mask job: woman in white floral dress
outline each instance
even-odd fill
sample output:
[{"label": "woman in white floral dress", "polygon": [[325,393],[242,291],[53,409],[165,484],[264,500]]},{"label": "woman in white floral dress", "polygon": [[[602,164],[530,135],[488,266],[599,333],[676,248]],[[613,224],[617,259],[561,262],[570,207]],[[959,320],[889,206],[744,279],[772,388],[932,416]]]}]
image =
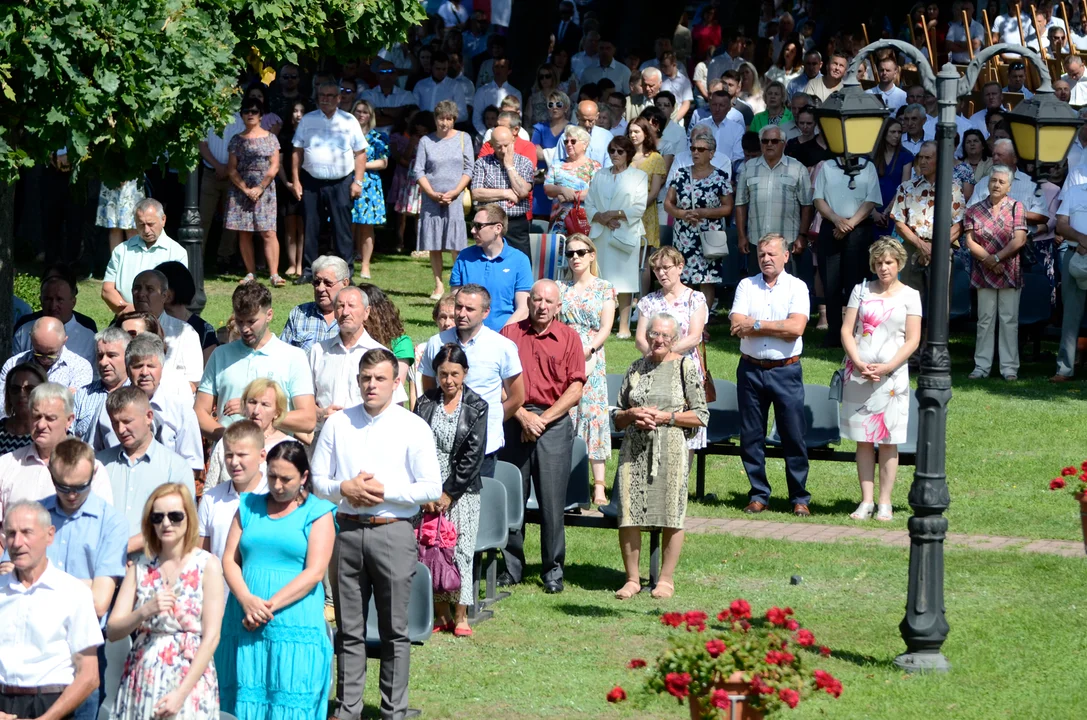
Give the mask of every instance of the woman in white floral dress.
[{"label": "woman in white floral dress", "polygon": [[840,411],[840,436],[857,441],[857,469],[863,499],[851,518],[866,519],[872,517],[875,467],[875,444],[879,445],[880,486],[877,520],[892,520],[892,492],[898,464],[898,445],[906,441],[910,392],[907,361],[919,344],[921,329],[921,299],[919,293],[898,280],[898,274],[907,259],[901,242],[885,236],[872,244],[869,253],[870,266],[878,280],[862,282],[853,289],[844,317],[841,338],[846,353],[845,374]]},{"label": "woman in white floral dress", "polygon": [[111,714],[111,720],[145,720],[166,716],[179,720],[219,720],[218,679],[212,659],[218,643],[225,602],[222,570],[218,557],[198,547],[197,514],[191,492],[184,485],[167,483],[154,490],[145,505],[141,526],[146,552],[135,564],[130,562],[107,626],[107,638],[113,642],[124,641],[135,631]]},{"label": "woman in white floral dress", "polygon": [[96,219],[96,226],[108,229],[109,246],[111,251],[127,239],[135,235],[135,206],[145,198],[143,180],[127,180],[115,188],[102,184],[100,191]]}]

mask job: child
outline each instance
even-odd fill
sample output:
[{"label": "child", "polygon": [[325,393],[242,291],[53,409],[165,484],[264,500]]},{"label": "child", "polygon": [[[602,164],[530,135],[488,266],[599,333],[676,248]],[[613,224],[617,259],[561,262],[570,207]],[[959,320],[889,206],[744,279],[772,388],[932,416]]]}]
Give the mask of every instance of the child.
[{"label": "child", "polygon": [[254,492],[267,495],[267,482],[264,476],[264,463],[266,455],[264,433],[258,424],[251,420],[242,420],[230,425],[223,434],[225,465],[231,476],[231,482],[219,484],[206,492],[198,509],[198,530],[203,548],[222,559],[230,526],[240,504],[240,497],[243,493]]},{"label": "child", "polygon": [[[440,333],[455,326],[455,293],[448,292],[435,302],[432,317]],[[415,347],[416,360],[409,370],[409,377],[411,385],[410,405],[414,408],[417,395],[416,389],[418,380],[417,371],[427,343],[424,341]]]}]

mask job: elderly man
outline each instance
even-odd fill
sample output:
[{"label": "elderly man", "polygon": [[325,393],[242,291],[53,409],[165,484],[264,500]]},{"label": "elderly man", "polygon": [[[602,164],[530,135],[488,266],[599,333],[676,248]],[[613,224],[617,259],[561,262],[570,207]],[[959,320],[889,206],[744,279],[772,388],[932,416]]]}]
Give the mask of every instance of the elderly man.
[{"label": "elderly man", "polygon": [[109,326],[96,335],[96,364],[98,379],[76,393],[74,401],[75,422],[71,432],[96,449],[102,449],[114,443],[98,440],[100,433],[113,433],[105,406],[108,394],[129,383],[126,361],[126,352],[131,336],[121,328]]},{"label": "elderly man", "polygon": [[311,283],[313,277],[312,264],[317,259],[321,219],[331,217],[335,252],[347,262],[350,271],[354,250],[351,210],[355,199],[359,197],[365,180],[367,142],[358,121],[350,114],[337,108],[339,89],[335,83],[322,83],[317,89],[319,109],[304,115],[293,137],[292,190],[296,199],[303,202],[305,224],[304,261],[306,268],[294,283],[299,285]]},{"label": "elderly man", "polygon": [[278,425],[285,431],[295,433],[309,433],[314,430],[316,419],[312,378],[305,353],[299,349],[283,342],[272,333],[269,327],[273,319],[272,296],[268,288],[257,283],[249,283],[236,287],[231,303],[240,339],[216,348],[208,362],[195,401],[195,408],[202,432],[213,441],[219,440],[225,426],[244,418],[241,405],[241,397],[246,386],[256,377],[262,376],[275,380],[287,396],[289,409]]},{"label": "elderly man", "polygon": [[379,84],[362,94],[362,98],[373,104],[376,116],[376,130],[389,134],[396,123],[405,118],[410,109],[416,106],[416,99],[414,95],[397,85],[397,68],[391,61],[383,60],[378,63],[375,73]]},{"label": "elderly man", "polygon": [[880,59],[877,64],[877,69],[879,80],[878,84],[866,92],[879,96],[882,99],[886,107],[890,109],[892,113],[907,103],[906,91],[897,86],[899,69],[897,61],[893,53],[889,53]]},{"label": "elderly man", "polygon": [[1003,92],[1000,84],[996,82],[989,82],[984,84],[981,91],[983,103],[983,107],[979,110],[970,116],[969,120],[975,128],[982,130],[987,135],[988,133],[987,120],[989,112],[1004,112],[1004,107]]},{"label": "elderly man", "polygon": [[0,624],[9,630],[0,646],[0,718],[39,718],[43,720],[59,720],[72,717],[99,686],[97,650],[103,641],[92,592],[85,583],[60,569],[48,556],[55,534],[49,511],[37,502],[22,502],[14,505],[3,523],[5,545],[13,563],[13,571],[0,577]]},{"label": "elderly man", "polygon": [[490,312],[484,322],[491,330],[499,331],[507,324],[518,322],[528,316],[527,302],[532,283],[532,269],[527,255],[508,240],[508,220],[502,207],[497,204],[489,204],[479,208],[472,221],[472,233],[475,243],[460,253],[451,271],[450,286],[454,288],[472,284],[486,287],[491,297]]},{"label": "elderly man", "polygon": [[[1039,225],[1044,226],[1049,222],[1045,198],[1035,194],[1036,186],[1030,175],[1017,168],[1017,157],[1012,140],[1001,138],[992,143],[993,166],[1003,165],[1014,170],[1014,176],[1008,195],[1023,204],[1025,219],[1033,234],[1040,230]],[[967,202],[967,208],[976,205],[989,197],[988,174],[978,180],[971,196]]]},{"label": "elderly man", "polygon": [[818,98],[821,104],[834,92],[840,90],[849,62],[848,56],[842,51],[836,51],[829,59],[829,63],[827,67],[827,74],[813,78],[804,86],[803,91],[810,96]]},{"label": "elderly man", "polygon": [[902,115],[902,123],[903,129],[900,141],[902,146],[916,156],[920,149],[922,143],[932,138],[926,137],[926,125],[927,115],[923,105],[917,104],[906,105]]},{"label": "elderly man", "polygon": [[[72,352],[90,363],[94,362],[94,331],[81,322],[74,311],[76,301],[77,287],[69,280],[59,276],[52,276],[42,281],[39,294],[42,310],[36,316],[57,318],[63,324],[67,339],[64,345]],[[12,343],[12,353],[18,354],[31,349],[30,338],[34,319],[17,324]]]},{"label": "elderly man", "polygon": [[804,92],[807,85],[814,80],[823,76],[821,72],[823,64],[822,56],[819,51],[813,49],[808,51],[804,54],[803,61],[803,71],[800,75],[789,82],[786,89],[790,100],[798,93]]},{"label": "elderly man", "polygon": [[675,52],[667,51],[661,55],[660,61],[661,83],[661,90],[671,92],[675,98],[676,104],[671,119],[681,125],[693,102],[693,91],[691,83],[687,76],[679,71]]},{"label": "elderly man", "polygon": [[346,261],[334,255],[326,255],[317,258],[312,265],[313,302],[301,303],[290,311],[284,328],[279,337],[283,342],[307,352],[315,343],[336,337],[338,330],[334,315],[334,298],[339,291],[351,283],[351,271]]},{"label": "elderly man", "polygon": [[509,60],[505,58],[500,58],[495,60],[492,68],[494,79],[476,89],[471,104],[473,109],[472,118],[473,125],[477,132],[482,135],[487,129],[483,122],[483,110],[490,106],[498,107],[505,98],[512,95],[520,101],[522,97],[520,91],[508,83],[511,68]]},{"label": "elderly man", "polygon": [[515,137],[509,128],[499,126],[494,129],[490,141],[494,149],[493,154],[482,155],[476,160],[472,181],[472,196],[477,205],[497,204],[508,220],[504,232],[509,243],[527,257],[531,253],[529,241],[530,222],[528,217],[535,174],[535,163],[515,151]]},{"label": "elderly man", "polygon": [[616,46],[611,40],[603,39],[598,43],[598,53],[596,63],[587,67],[580,77],[581,84],[596,83],[603,79],[611,80],[614,84],[615,88],[623,90],[629,87],[629,83],[631,72],[628,67],[615,58]]},{"label": "elderly man", "polygon": [[639,116],[645,108],[654,105],[656,97],[662,89],[662,75],[659,69],[654,66],[640,71],[642,91],[641,97],[637,100],[633,88],[629,97],[626,116],[628,121]]},{"label": "elderly man", "polygon": [[175,371],[187,380],[193,393],[202,378],[204,361],[200,337],[189,323],[166,314],[165,307],[169,285],[166,275],[156,269],[142,271],[135,279],[132,288],[132,298],[135,311],[147,312],[157,319],[164,335],[164,340],[168,348],[165,363],[167,368]]},{"label": "elderly man", "polygon": [[411,646],[408,634],[408,607],[418,554],[412,520],[420,514],[421,505],[440,499],[442,479],[433,432],[425,421],[394,402],[393,395],[400,385],[397,358],[388,350],[379,347],[365,352],[358,367],[358,383],[363,401],[329,417],[314,449],[311,467],[315,493],[338,503],[334,569],[330,574],[335,601],[338,683],[333,715],[344,720],[360,718],[367,671],[366,646],[367,604],[372,595],[381,630],[380,681],[382,718],[407,717]]},{"label": "elderly man", "polygon": [[488,419],[487,442],[481,475],[493,476],[499,450],[503,445],[503,422],[511,418],[524,402],[525,393],[521,365],[516,345],[484,324],[490,311],[491,295],[482,285],[469,284],[460,287],[455,296],[455,327],[436,334],[428,340],[418,367],[422,377],[421,384],[424,391],[437,387],[432,361],[445,343],[457,343],[467,356],[469,367],[464,383],[488,402]]},{"label": "elderly man", "polygon": [[[607,152],[607,148],[613,137],[609,131],[596,125],[599,112],[597,102],[590,100],[586,100],[578,103],[576,110],[577,125],[590,134],[590,141],[586,151],[587,156],[606,167],[610,166],[611,162]],[[565,161],[567,157],[567,153],[564,142],[566,136],[564,131],[559,139],[559,143],[556,147],[556,160]]]},{"label": "elderly man", "polygon": [[745,513],[756,514],[766,509],[771,493],[765,466],[765,440],[769,408],[772,403],[784,453],[789,496],[795,516],[810,516],[810,495],[806,490],[808,460],[804,436],[805,420],[803,403],[804,387],[800,358],[803,347],[802,337],[810,314],[809,293],[804,282],[783,270],[789,257],[789,240],[781,234],[771,233],[759,238],[757,250],[760,273],[740,281],[730,313],[732,335],[739,337],[741,358],[737,370],[737,387],[741,429],[740,438],[741,456],[751,487]]},{"label": "elderly man", "polygon": [[736,184],[735,214],[738,233],[738,248],[744,255],[750,252],[750,237],[760,238],[769,234],[781,234],[793,243],[793,252],[799,253],[805,248],[805,234],[810,225],[812,217],[812,191],[809,171],[801,162],[784,155],[785,140],[780,128],[772,125],[764,127],[759,133],[762,156],[746,163]]},{"label": "elderly man", "polygon": [[[228,192],[232,184],[228,176],[229,153],[228,146],[233,137],[246,129],[240,114],[235,113],[231,121],[220,132],[211,127],[205,139],[198,144],[202,162],[200,169],[200,197],[199,206],[202,229],[202,242],[206,248],[214,220],[219,210],[225,207]],[[235,231],[223,228],[218,251],[219,263],[225,265],[231,258],[237,246]],[[291,112],[287,110],[279,114],[281,118],[288,118]],[[296,68],[294,85],[298,85]]]},{"label": "elderly man", "polygon": [[1065,240],[1060,248],[1061,290],[1063,309],[1060,343],[1057,360],[1057,373],[1049,379],[1054,383],[1066,383],[1074,378],[1078,340],[1087,294],[1087,274],[1083,270],[1087,265],[1087,194],[1087,184],[1074,184],[1070,182],[1065,186],[1057,213],[1056,232]]},{"label": "elderly man", "polygon": [[[521,366],[524,370],[525,403],[504,426],[506,446],[501,451],[502,459],[518,467],[522,476],[523,497],[527,500],[532,482],[539,503],[543,586],[546,594],[563,592],[563,569],[565,558],[564,506],[571,467],[571,457],[574,429],[568,410],[579,403],[586,378],[584,350],[578,333],[557,320],[561,302],[557,283],[545,279],[534,283],[529,299],[529,318],[502,329],[502,335],[516,344]],[[525,562],[524,547],[524,525],[519,530],[510,532],[505,551],[506,569],[498,583],[508,585],[522,582]]]},{"label": "elderly man", "polygon": [[119,314],[133,310],[132,299],[132,284],[139,273],[168,261],[177,261],[188,267],[188,255],[184,248],[165,234],[165,212],[161,203],[153,198],[147,198],[136,204],[135,213],[137,235],[118,245],[113,251],[103,278],[101,297],[113,313]]},{"label": "elderly man", "polygon": [[[21,500],[37,501],[54,494],[54,486],[47,468],[54,448],[65,439],[74,421],[72,396],[66,388],[51,381],[37,386],[31,393],[30,402],[32,423],[31,444],[0,457],[0,518],[10,505]],[[111,505],[114,501],[109,478],[101,464],[97,463],[90,489]]]},{"label": "elderly man", "polygon": [[35,321],[30,332],[30,349],[12,356],[0,367],[0,387],[4,387],[8,373],[16,365],[26,362],[35,363],[45,372],[49,380],[69,388],[73,393],[92,382],[93,376],[89,362],[67,348],[67,335],[64,324],[57,318],[43,317]]},{"label": "elderly man", "polygon": [[[376,348],[387,349],[373,338],[364,327],[370,312],[368,295],[357,287],[351,286],[340,290],[335,299],[334,310],[339,330],[338,336],[313,345],[309,352],[309,363],[314,385],[318,427],[323,426],[329,416],[342,409],[360,404],[363,400],[357,379],[360,360],[367,351]],[[398,404],[407,402],[408,397],[402,385],[398,384],[393,395],[393,402]]]},{"label": "elderly man", "polygon": [[[514,151],[519,155],[527,159],[535,166],[537,155],[536,146],[531,142],[531,138],[522,127],[522,118],[520,112],[515,110],[502,110],[498,115],[496,128],[500,127],[508,129],[512,135]],[[486,133],[484,142],[478,157],[482,157],[493,154],[495,150],[492,144],[493,128]]]}]

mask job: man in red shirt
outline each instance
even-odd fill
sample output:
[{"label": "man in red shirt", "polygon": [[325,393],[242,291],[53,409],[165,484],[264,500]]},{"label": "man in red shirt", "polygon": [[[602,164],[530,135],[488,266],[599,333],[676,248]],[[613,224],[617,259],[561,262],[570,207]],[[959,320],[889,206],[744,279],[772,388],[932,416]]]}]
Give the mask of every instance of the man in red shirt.
[{"label": "man in red shirt", "polygon": [[[505,425],[505,444],[499,458],[518,467],[522,475],[524,499],[528,497],[530,480],[534,483],[540,510],[542,576],[545,593],[558,593],[563,591],[563,566],[565,557],[564,510],[567,486],[571,470],[571,452],[575,429],[567,411],[579,403],[586,378],[585,352],[578,333],[556,319],[561,304],[558,286],[554,281],[545,279],[534,283],[529,298],[529,318],[503,328],[501,334],[514,342],[518,349],[525,389],[525,403]],[[524,565],[524,527],[510,534],[505,550],[506,570],[499,579],[500,586],[521,583]]]}]

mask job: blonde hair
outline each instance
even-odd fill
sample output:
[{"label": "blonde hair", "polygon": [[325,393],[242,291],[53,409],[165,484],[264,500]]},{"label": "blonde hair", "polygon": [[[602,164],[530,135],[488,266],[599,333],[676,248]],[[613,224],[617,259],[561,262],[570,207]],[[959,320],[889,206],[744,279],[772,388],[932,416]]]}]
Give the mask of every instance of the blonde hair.
[{"label": "blonde hair", "polygon": [[584,143],[587,147],[591,140],[589,133],[580,126],[571,124],[566,127],[565,132],[566,137],[572,138],[577,142]]},{"label": "blonde hair", "polygon": [[364,134],[366,134],[373,130],[376,125],[376,114],[374,106],[368,101],[364,99],[359,99],[353,104],[351,112],[353,117],[356,109],[361,106],[364,106],[368,109],[370,118],[367,126],[362,127]]},{"label": "blonde hair", "polygon": [[669,260],[677,266],[682,267],[685,265],[685,259],[681,252],[672,246],[662,246],[650,256],[648,263],[651,268],[655,268]]},{"label": "blonde hair", "polygon": [[877,262],[885,255],[890,255],[896,262],[900,271],[905,266],[907,259],[907,254],[902,243],[894,238],[887,236],[877,238],[869,248],[869,260],[870,270],[875,272]]},{"label": "blonde hair", "polygon": [[[591,239],[586,235],[579,233],[575,233],[566,238],[565,248],[569,249],[571,243],[575,242],[579,242],[583,244],[590,250],[593,255],[589,268],[590,274],[598,278],[600,274],[597,259],[597,248]],[[567,275],[572,280],[572,272],[569,268],[569,262],[567,259]]]},{"label": "blonde hair", "polygon": [[256,422],[251,420],[243,420],[231,424],[225,431],[222,439],[224,451],[228,445],[233,448],[237,443],[248,441],[259,450],[264,448],[265,442],[264,432]]},{"label": "blonde hair", "polygon": [[191,493],[185,485],[178,483],[166,483],[157,487],[148,498],[145,504],[141,525],[141,533],[145,542],[146,554],[151,557],[161,554],[162,546],[150,518],[154,503],[160,498],[176,495],[181,498],[186,518],[186,528],[183,543],[182,555],[186,554],[195,548],[199,542],[199,531],[197,519],[197,509]]},{"label": "blonde hair", "polygon": [[241,398],[243,408],[249,399],[260,397],[269,389],[274,390],[276,413],[272,424],[276,427],[288,411],[288,399],[284,390],[278,382],[268,377],[258,377],[249,383],[243,391]]}]

